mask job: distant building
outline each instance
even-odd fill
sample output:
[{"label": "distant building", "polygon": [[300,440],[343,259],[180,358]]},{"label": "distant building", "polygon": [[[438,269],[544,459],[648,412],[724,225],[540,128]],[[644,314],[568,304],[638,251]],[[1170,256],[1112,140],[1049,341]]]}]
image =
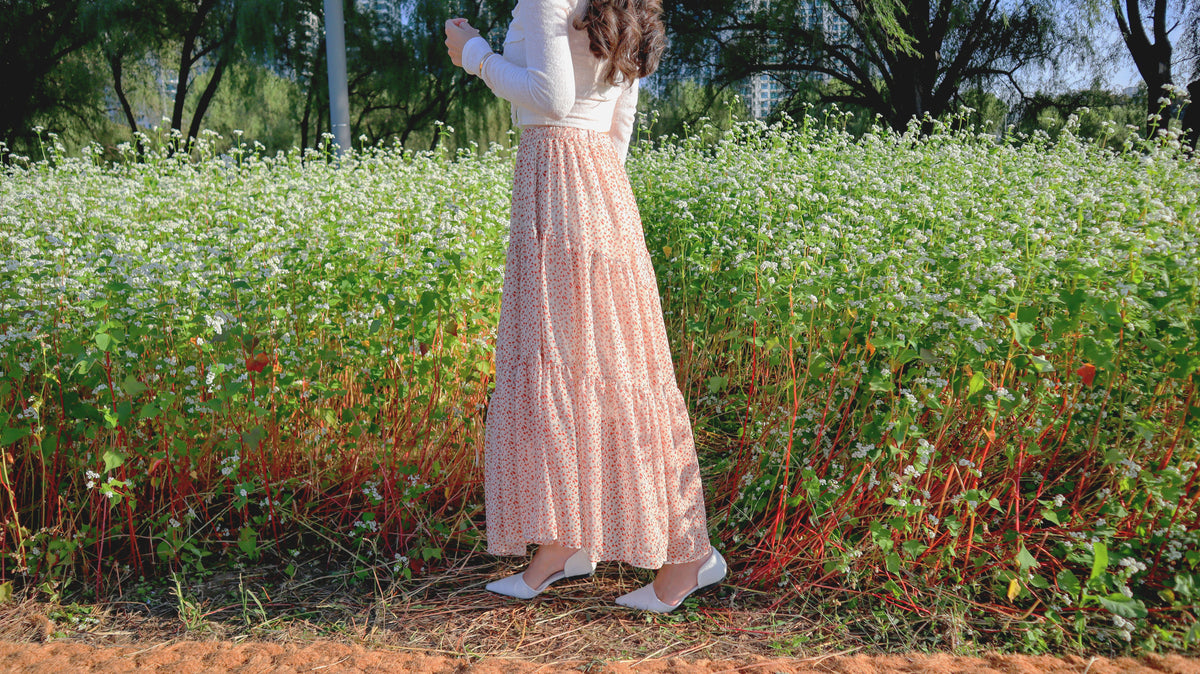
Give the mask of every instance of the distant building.
[{"label": "distant building", "polygon": [[[770,115],[781,101],[786,99],[791,89],[785,79],[796,77],[795,73],[776,73],[767,72],[754,75],[742,83],[739,92],[746,103],[753,118],[759,119]],[[851,28],[849,23],[830,8],[827,0],[808,0],[800,4],[799,9],[798,24],[809,29],[820,28],[828,42],[840,42],[851,39]],[[746,7],[752,11],[768,4],[771,0],[747,0]],[[830,79],[830,75],[813,73],[809,78],[822,81]]]},{"label": "distant building", "polygon": [[401,3],[397,0],[355,0],[355,7],[360,14],[371,16],[373,20],[372,23],[380,33],[389,35],[394,34],[400,27],[404,18],[404,14],[401,8]]},{"label": "distant building", "polygon": [[751,116],[755,119],[760,119],[769,115],[781,101],[786,98],[787,92],[782,82],[770,73],[760,73],[750,77],[742,85],[740,94],[747,105]]}]

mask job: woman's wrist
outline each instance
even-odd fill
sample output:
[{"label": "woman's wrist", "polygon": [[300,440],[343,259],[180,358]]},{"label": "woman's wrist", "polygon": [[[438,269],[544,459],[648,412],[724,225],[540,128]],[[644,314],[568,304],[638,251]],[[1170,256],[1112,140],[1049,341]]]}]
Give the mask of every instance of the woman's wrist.
[{"label": "woman's wrist", "polygon": [[469,74],[478,76],[482,69],[483,64],[488,58],[494,54],[486,40],[481,37],[477,36],[467,41],[463,46],[462,57],[462,62],[464,70]]}]

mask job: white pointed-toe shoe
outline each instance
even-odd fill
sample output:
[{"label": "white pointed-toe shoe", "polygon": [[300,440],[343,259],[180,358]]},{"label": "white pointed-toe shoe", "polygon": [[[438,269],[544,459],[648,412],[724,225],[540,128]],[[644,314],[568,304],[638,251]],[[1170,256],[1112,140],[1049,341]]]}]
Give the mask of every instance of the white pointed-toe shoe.
[{"label": "white pointed-toe shoe", "polygon": [[679,602],[673,605],[661,601],[656,594],[652,583],[646,585],[631,592],[618,597],[615,601],[618,605],[662,613],[668,613],[679,607],[687,597],[700,590],[717,584],[724,578],[727,572],[727,565],[724,559],[716,549],[712,547],[709,557],[697,572],[697,585],[681,598]]},{"label": "white pointed-toe shoe", "polygon": [[485,588],[492,592],[521,599],[529,599],[535,597],[552,584],[560,580],[591,576],[596,567],[596,562],[589,561],[586,547],[579,550],[566,560],[563,571],[556,572],[550,576],[536,589],[531,587],[524,581],[523,572],[505,577],[487,584]]}]

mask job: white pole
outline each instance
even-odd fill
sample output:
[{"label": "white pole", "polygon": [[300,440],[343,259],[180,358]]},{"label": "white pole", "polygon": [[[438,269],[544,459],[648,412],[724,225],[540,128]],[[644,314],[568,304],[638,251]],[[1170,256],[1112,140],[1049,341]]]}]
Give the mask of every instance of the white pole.
[{"label": "white pole", "polygon": [[344,26],[343,0],[324,0],[324,12],[327,52],[331,128],[339,157],[346,149],[351,147],[349,122],[349,110]]}]

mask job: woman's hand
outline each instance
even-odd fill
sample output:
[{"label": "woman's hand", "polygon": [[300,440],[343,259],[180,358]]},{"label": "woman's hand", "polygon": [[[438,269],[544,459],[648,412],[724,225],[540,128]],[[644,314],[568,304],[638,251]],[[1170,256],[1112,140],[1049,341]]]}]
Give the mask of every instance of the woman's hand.
[{"label": "woman's hand", "polygon": [[456,18],[446,21],[445,28],[447,38],[445,42],[452,62],[456,66],[462,67],[462,50],[467,41],[474,37],[480,36],[480,32],[469,24],[465,18]]}]

